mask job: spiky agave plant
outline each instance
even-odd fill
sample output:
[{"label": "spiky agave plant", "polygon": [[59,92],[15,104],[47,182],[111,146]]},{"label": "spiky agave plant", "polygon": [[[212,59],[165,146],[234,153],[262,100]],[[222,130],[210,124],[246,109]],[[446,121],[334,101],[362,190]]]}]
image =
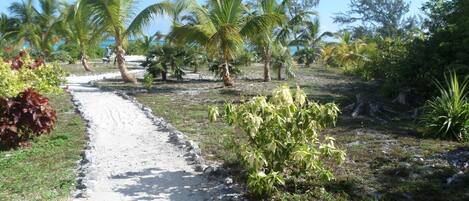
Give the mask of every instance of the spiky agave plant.
[{"label": "spiky agave plant", "polygon": [[428,101],[425,107],[425,113],[423,116],[423,126],[426,128],[425,135],[443,139],[456,140],[463,142],[469,141],[469,104],[467,96],[468,92],[467,89],[469,82],[468,78],[464,79],[460,84],[456,73],[452,72],[449,78],[445,75],[445,85],[437,81],[435,83],[439,91],[440,95],[431,100]]}]

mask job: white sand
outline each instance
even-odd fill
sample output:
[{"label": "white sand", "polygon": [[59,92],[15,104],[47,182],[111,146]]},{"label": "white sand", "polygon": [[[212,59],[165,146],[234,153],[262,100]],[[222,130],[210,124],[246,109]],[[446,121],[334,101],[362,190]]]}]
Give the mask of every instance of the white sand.
[{"label": "white sand", "polygon": [[137,200],[212,200],[211,196],[207,191],[207,178],[193,171],[193,166],[189,165],[183,156],[185,152],[170,143],[168,133],[160,130],[135,104],[113,93],[101,91],[95,88],[86,85],[89,81],[98,80],[106,77],[119,76],[119,73],[92,76],[72,77],[68,78],[72,94],[79,105],[84,117],[89,123],[89,148],[86,152],[86,157],[89,161],[84,167],[83,183],[85,188],[82,194],[83,198],[76,198],[76,200],[108,201]]}]

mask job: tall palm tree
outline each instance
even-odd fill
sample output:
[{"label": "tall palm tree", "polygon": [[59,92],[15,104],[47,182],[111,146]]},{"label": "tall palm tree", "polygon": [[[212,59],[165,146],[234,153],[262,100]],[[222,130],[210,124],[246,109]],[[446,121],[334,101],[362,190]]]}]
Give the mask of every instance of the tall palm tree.
[{"label": "tall palm tree", "polygon": [[89,47],[95,45],[103,38],[104,26],[97,24],[91,20],[92,14],[90,10],[84,5],[79,3],[74,4],[69,6],[62,14],[62,18],[63,18],[61,22],[63,35],[66,35],[68,42],[76,43],[80,50],[81,57],[81,61],[85,71],[91,71],[88,61],[88,56],[87,51]]},{"label": "tall palm tree", "polygon": [[271,66],[272,56],[272,48],[274,41],[275,43],[274,29],[278,28],[283,23],[287,16],[283,12],[283,8],[278,4],[276,0],[258,0],[257,10],[253,16],[261,17],[263,16],[273,18],[277,18],[278,20],[276,24],[271,24],[274,26],[270,26],[254,35],[252,39],[253,43],[257,46],[262,55],[262,57],[264,64],[264,81],[267,82],[271,80],[270,70]]},{"label": "tall palm tree", "polygon": [[[133,20],[128,28],[126,28],[126,22],[131,20],[132,9],[135,7],[136,0],[79,0],[79,2],[88,8],[92,14],[94,22],[100,24],[114,37],[116,44],[116,58],[119,70],[124,81],[127,82],[137,83],[136,79],[133,75],[129,74],[128,70],[126,66],[124,57],[125,53],[124,48],[126,45],[129,36],[141,32],[143,26],[149,23],[152,16],[165,13],[166,7],[171,4],[168,2],[159,3],[152,5],[145,9]],[[145,17],[138,17],[140,16],[147,16]]]},{"label": "tall palm tree", "polygon": [[246,9],[240,0],[209,0],[206,7],[195,4],[191,6],[191,11],[197,20],[196,24],[190,23],[185,25],[175,26],[169,35],[170,40],[179,43],[193,44],[197,43],[205,47],[208,53],[221,59],[222,63],[220,66],[223,72],[223,80],[225,86],[233,86],[234,82],[229,71],[230,62],[236,57],[244,43],[243,39],[247,36],[254,35],[260,30],[268,29],[272,24],[273,19],[266,17],[257,17],[250,19],[246,18]]},{"label": "tall palm tree", "polygon": [[40,27],[36,22],[36,18],[38,13],[36,9],[34,8],[32,0],[24,0],[20,2],[13,2],[8,8],[10,12],[15,20],[13,25],[16,29],[11,33],[15,35],[15,37],[18,42],[18,45],[22,45],[26,42],[32,47],[39,47],[40,41],[41,41],[40,34]]},{"label": "tall palm tree", "polygon": [[36,9],[37,14],[36,17],[36,21],[40,28],[40,39],[39,44],[41,49],[46,55],[50,55],[53,50],[53,45],[59,41],[60,41],[60,36],[56,35],[56,31],[58,27],[60,19],[59,16],[61,7],[61,3],[57,0],[39,0],[39,7],[40,12]]}]

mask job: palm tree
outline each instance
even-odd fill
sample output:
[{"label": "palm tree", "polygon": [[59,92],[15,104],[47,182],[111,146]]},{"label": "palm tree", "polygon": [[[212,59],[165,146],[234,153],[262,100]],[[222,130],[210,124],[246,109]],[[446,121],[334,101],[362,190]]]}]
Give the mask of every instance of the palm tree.
[{"label": "palm tree", "polygon": [[85,71],[91,71],[88,61],[88,56],[87,51],[89,47],[95,45],[103,38],[104,26],[97,24],[91,20],[92,14],[90,10],[84,5],[78,2],[73,5],[69,5],[67,9],[62,13],[62,19],[61,23],[62,27],[62,31],[69,41],[77,44],[80,50],[81,57],[81,61]]},{"label": "palm tree", "polygon": [[23,2],[13,2],[8,9],[13,16],[14,20],[14,31],[11,32],[11,34],[15,35],[16,40],[18,41],[18,45],[22,45],[26,42],[32,47],[39,47],[39,45],[41,40],[40,35],[40,30],[39,26],[36,22],[36,18],[38,13],[36,9],[34,8],[32,0],[21,1]]},{"label": "palm tree", "polygon": [[60,19],[59,16],[59,12],[61,8],[58,0],[39,0],[39,7],[41,12],[35,11],[37,12],[36,21],[40,28],[40,40],[39,42],[40,48],[48,57],[52,53],[53,49],[53,45],[59,41],[60,37],[55,34],[59,24]]},{"label": "palm tree", "polygon": [[125,28],[126,22],[130,20],[132,11],[136,2],[135,0],[80,0],[80,3],[86,6],[92,14],[94,22],[100,24],[105,28],[105,30],[112,34],[116,42],[116,58],[119,70],[124,81],[127,82],[137,83],[136,79],[133,75],[129,74],[128,70],[126,66],[124,57],[125,53],[124,48],[130,35],[134,35],[141,32],[143,26],[144,26],[150,22],[152,16],[162,14],[166,11],[168,6],[172,4],[168,2],[163,2],[152,5],[145,9],[133,20],[128,28]]},{"label": "palm tree", "polygon": [[265,29],[260,31],[256,34],[254,36],[252,40],[256,45],[261,53],[264,64],[264,81],[267,82],[271,80],[270,69],[271,62],[272,58],[272,47],[275,39],[274,35],[274,31],[278,26],[282,24],[283,20],[287,16],[283,12],[283,7],[277,4],[276,0],[258,0],[258,4],[256,12],[253,17],[259,16],[257,17],[268,17],[273,19],[278,18],[277,24],[271,24],[275,26],[270,26]]},{"label": "palm tree", "polygon": [[148,36],[144,34],[142,34],[142,37],[136,41],[136,45],[138,46],[139,50],[141,50],[146,54],[150,51],[152,47],[152,43],[155,41],[157,41],[162,38],[160,38],[159,33],[156,33],[152,36]]},{"label": "palm tree", "polygon": [[175,46],[167,44],[160,46],[158,46],[148,53],[147,61],[142,65],[149,68],[149,72],[156,78],[161,73],[162,80],[167,81],[168,70],[172,70],[173,74],[177,79],[181,79],[184,74],[182,70],[182,66],[184,62],[185,50]]},{"label": "palm tree", "polygon": [[[300,34],[301,30],[305,29],[307,23],[311,22],[312,16],[318,16],[318,13],[309,9],[296,9],[299,8],[293,5],[297,4],[291,0],[283,0],[281,3],[282,8],[287,11],[288,15],[288,22],[283,24],[282,25],[279,30],[276,31],[276,40],[281,42],[283,45],[287,45],[293,40],[297,40]],[[313,0],[309,2],[315,4],[316,4],[317,0]],[[297,51],[299,51],[301,47],[296,46]]]},{"label": "palm tree", "polygon": [[346,70],[350,70],[349,67],[355,68],[360,66],[370,59],[368,57],[376,52],[376,43],[371,43],[367,44],[361,39],[352,40],[351,34],[348,32],[346,32],[341,35],[339,44],[335,47],[335,54],[337,57],[338,64]]},{"label": "palm tree", "polygon": [[311,22],[306,22],[306,27],[300,33],[296,40],[290,41],[290,46],[301,46],[305,48],[297,52],[297,55],[304,60],[307,66],[314,62],[317,58],[321,56],[322,50],[322,41],[325,36],[331,37],[335,35],[330,32],[324,32],[320,35],[320,24],[317,18]]},{"label": "palm tree", "polygon": [[277,70],[277,76],[278,80],[282,80],[282,72],[283,68],[285,70],[285,74],[289,77],[295,77],[295,75],[292,69],[293,65],[293,59],[290,50],[287,46],[281,45],[283,44],[276,42],[278,43],[274,43],[274,45],[272,49],[273,67],[273,68]]},{"label": "palm tree", "polygon": [[272,24],[273,18],[258,17],[247,19],[245,15],[245,8],[241,0],[209,0],[207,7],[194,4],[190,6],[191,11],[195,18],[199,22],[178,26],[174,26],[169,36],[170,40],[176,43],[191,44],[197,43],[205,47],[208,54],[218,57],[222,60],[221,69],[222,67],[224,86],[233,86],[234,84],[229,71],[230,62],[236,57],[244,43],[243,39],[249,35],[254,35],[260,30],[268,29]]}]

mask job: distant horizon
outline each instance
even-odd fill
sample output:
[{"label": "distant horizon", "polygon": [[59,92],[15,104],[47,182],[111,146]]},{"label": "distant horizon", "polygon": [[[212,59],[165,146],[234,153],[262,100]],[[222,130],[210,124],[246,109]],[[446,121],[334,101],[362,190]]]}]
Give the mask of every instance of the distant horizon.
[{"label": "distant horizon", "polygon": [[[347,11],[351,0],[347,0],[347,3],[344,3],[344,0],[321,0],[319,4],[315,9],[319,14],[319,17],[321,25],[321,31],[327,31],[336,32],[345,27],[333,22],[333,17],[338,13]],[[153,20],[150,26],[145,27],[143,32],[147,35],[152,35],[159,31],[160,32],[165,34],[169,32],[171,24],[169,17],[165,16],[160,16]],[[406,2],[411,2],[410,9],[408,16],[423,16],[423,13],[420,9],[423,3],[429,0],[409,0]],[[138,0],[136,4],[135,12],[137,13],[150,5],[155,3],[155,0]],[[0,6],[0,13],[4,13],[10,16],[8,11],[8,7],[10,6],[12,2],[21,2],[21,0],[0,0],[3,2]],[[196,0],[200,3],[204,3],[206,0]],[[76,0],[67,0],[70,2],[74,2]],[[161,0],[157,0],[156,2],[161,2]],[[37,0],[33,0],[36,2],[37,4]]]}]

